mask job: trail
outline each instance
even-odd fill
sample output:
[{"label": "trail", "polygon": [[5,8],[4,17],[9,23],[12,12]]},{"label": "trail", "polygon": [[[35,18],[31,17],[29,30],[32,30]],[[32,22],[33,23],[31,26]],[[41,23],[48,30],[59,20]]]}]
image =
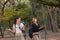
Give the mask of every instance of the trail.
[{"label": "trail", "polygon": [[[55,32],[47,31],[46,38],[46,40],[60,40],[60,32]],[[0,40],[15,40],[15,38],[13,34],[7,31],[5,31],[4,34],[4,39],[3,37],[2,39],[0,35]],[[45,40],[45,35],[43,31],[41,31],[40,34],[40,38],[39,39],[41,40]],[[26,40],[31,40],[28,35],[28,32],[27,35]]]}]

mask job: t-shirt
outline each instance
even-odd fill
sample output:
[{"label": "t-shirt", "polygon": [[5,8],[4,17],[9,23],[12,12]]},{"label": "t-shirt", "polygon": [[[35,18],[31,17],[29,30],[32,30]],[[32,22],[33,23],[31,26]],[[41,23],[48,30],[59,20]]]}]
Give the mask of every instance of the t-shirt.
[{"label": "t-shirt", "polygon": [[36,32],[38,32],[46,28],[44,27],[40,28],[39,24],[37,25],[33,23],[31,26],[31,29],[33,33]]},{"label": "t-shirt", "polygon": [[16,24],[17,25],[13,24],[13,29],[16,29],[16,33],[21,33],[22,32],[20,28],[20,27],[24,27],[24,24],[22,23],[18,24],[20,25]]}]

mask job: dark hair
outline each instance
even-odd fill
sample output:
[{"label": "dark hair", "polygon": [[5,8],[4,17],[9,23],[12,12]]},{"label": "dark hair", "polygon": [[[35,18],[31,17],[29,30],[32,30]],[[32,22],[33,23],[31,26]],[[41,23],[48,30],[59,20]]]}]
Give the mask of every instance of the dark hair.
[{"label": "dark hair", "polygon": [[14,18],[14,24],[16,24],[16,20],[20,18],[21,17],[17,16]]}]

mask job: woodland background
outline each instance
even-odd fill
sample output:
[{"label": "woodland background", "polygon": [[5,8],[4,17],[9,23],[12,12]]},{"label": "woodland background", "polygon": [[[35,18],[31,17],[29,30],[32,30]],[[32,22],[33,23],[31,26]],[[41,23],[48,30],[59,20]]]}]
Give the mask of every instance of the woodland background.
[{"label": "woodland background", "polygon": [[22,18],[22,19],[28,27],[29,23],[30,25],[30,19],[33,17],[37,17],[39,21],[39,23],[40,25],[45,24],[46,25],[46,29],[49,30],[53,31],[51,32],[55,32],[59,31],[60,27],[60,0],[0,0],[0,28],[1,26],[7,28],[11,28],[13,24],[14,17],[17,16],[23,17]]}]

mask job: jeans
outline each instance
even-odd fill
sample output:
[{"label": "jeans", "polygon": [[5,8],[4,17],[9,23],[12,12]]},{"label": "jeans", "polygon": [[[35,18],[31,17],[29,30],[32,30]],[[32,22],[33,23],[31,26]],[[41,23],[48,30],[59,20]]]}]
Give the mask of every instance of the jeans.
[{"label": "jeans", "polygon": [[26,40],[26,32],[25,31],[21,31],[23,32],[23,35],[25,39]]}]

